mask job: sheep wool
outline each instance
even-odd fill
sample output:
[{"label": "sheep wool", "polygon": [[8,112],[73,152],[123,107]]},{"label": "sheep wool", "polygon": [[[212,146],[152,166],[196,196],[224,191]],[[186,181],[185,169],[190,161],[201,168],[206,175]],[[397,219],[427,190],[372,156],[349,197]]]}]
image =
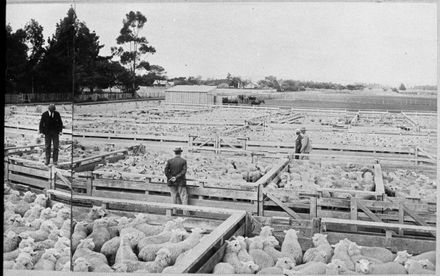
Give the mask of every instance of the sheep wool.
[{"label": "sheep wool", "polygon": [[59,258],[59,254],[57,251],[52,249],[47,249],[41,257],[40,259],[35,265],[33,269],[36,270],[54,271],[57,259],[58,256]]},{"label": "sheep wool", "polygon": [[132,227],[128,227],[123,229],[120,231],[120,236],[129,235],[131,236],[130,241],[133,249],[137,247],[140,240],[142,240],[145,236],[145,234],[141,231]]},{"label": "sheep wool", "polygon": [[385,248],[381,247],[374,247],[360,246],[360,254],[363,256],[377,259],[385,263],[386,262],[392,262],[395,258],[394,254],[389,250]]},{"label": "sheep wool", "polygon": [[334,247],[334,253],[332,259],[332,261],[338,259],[343,261],[346,267],[350,270],[354,271],[355,269],[355,264],[352,260],[348,254],[348,244],[346,241],[342,240],[340,240]]},{"label": "sheep wool", "polygon": [[249,262],[242,262],[242,265],[238,267],[237,271],[236,269],[236,274],[254,274],[261,269],[260,268],[260,267],[252,261],[247,261]]},{"label": "sheep wool", "polygon": [[435,270],[428,269],[424,267],[424,263],[420,260],[411,259],[407,260],[404,267],[406,270],[408,274],[418,274],[416,275],[423,274],[435,274]]},{"label": "sheep wool", "polygon": [[255,236],[257,237],[254,237],[249,247],[249,253],[250,255],[253,259],[255,263],[259,266],[259,269],[263,269],[267,267],[271,267],[275,265],[274,259],[264,251],[263,252],[264,245],[263,241],[260,236]]},{"label": "sheep wool", "polygon": [[360,272],[366,274],[382,274],[386,275],[395,274],[407,274],[405,267],[401,265],[396,262],[390,262],[379,264],[374,264],[370,262],[371,261],[364,259],[358,260],[358,264],[356,268],[356,272]]},{"label": "sheep wool", "polygon": [[162,232],[156,235],[151,236],[147,236],[140,240],[137,246],[140,250],[148,244],[159,244],[164,243],[170,240],[171,236],[171,230],[176,229],[180,229],[184,230],[183,225],[181,225],[181,222],[183,222],[183,219],[181,219],[176,222],[177,221],[169,221],[166,223],[164,228]]},{"label": "sheep wool", "polygon": [[18,248],[20,240],[20,238],[16,233],[12,231],[9,231],[4,234],[3,247],[3,252],[10,252]]},{"label": "sheep wool", "polygon": [[239,243],[241,248],[239,252],[238,253],[238,257],[241,262],[246,262],[253,261],[253,259],[249,254],[247,250],[247,245],[244,237],[243,236],[239,236],[235,238]]},{"label": "sheep wool", "polygon": [[273,235],[273,230],[275,229],[269,226],[263,226],[261,229],[259,236],[264,239],[268,238],[268,237]]},{"label": "sheep wool", "polygon": [[168,242],[160,244],[149,244],[145,246],[140,250],[138,255],[139,259],[146,261],[153,261],[155,258],[156,254],[161,248],[165,247],[170,244],[177,243],[183,240],[184,236],[186,235],[186,231],[178,229],[174,229],[176,230],[172,230],[172,234],[170,239]]},{"label": "sheep wool", "polygon": [[436,263],[436,251],[434,250],[435,251],[430,251],[422,253],[418,255],[412,257],[412,259],[419,260],[423,260],[425,259],[429,261],[433,264],[435,265]]},{"label": "sheep wool", "polygon": [[164,269],[166,267],[170,264],[171,260],[171,252],[166,248],[162,248],[164,249],[161,249],[157,252],[155,260],[152,262],[148,262],[144,263],[135,271],[139,272],[154,273],[161,273]]},{"label": "sheep wool", "polygon": [[235,270],[233,266],[230,264],[225,262],[221,262],[217,264],[216,264],[214,268],[212,273],[215,274],[235,274]]},{"label": "sheep wool", "polygon": [[263,251],[273,258],[274,262],[278,262],[276,261],[280,258],[287,257],[286,255],[275,249],[275,246],[278,246],[279,244],[278,240],[273,236],[268,236],[263,242]]},{"label": "sheep wool", "polygon": [[231,265],[234,269],[234,271],[239,269],[237,268],[242,265],[242,263],[238,257],[238,253],[241,249],[240,242],[237,240],[233,240],[231,241],[226,241],[226,246],[225,253],[223,257],[223,262],[225,262]]},{"label": "sheep wool", "polygon": [[298,267],[297,266],[295,270],[283,270],[284,274],[289,276],[292,275],[318,275],[325,274],[327,268],[327,264],[320,262],[310,262],[305,265],[301,266],[300,268]]},{"label": "sheep wool", "polygon": [[295,264],[290,258],[286,257],[283,257],[278,259],[274,267],[262,268],[264,269],[260,270],[257,274],[270,275],[282,275],[284,270],[284,269],[291,270],[294,266],[295,268]]},{"label": "sheep wool", "polygon": [[100,252],[101,248],[106,241],[110,240],[110,234],[107,228],[107,223],[106,221],[102,219],[97,219],[93,225],[93,229],[92,233],[87,237],[92,239],[95,245],[94,251]]},{"label": "sheep wool", "polygon": [[283,242],[281,248],[281,252],[287,256],[291,257],[295,264],[299,264],[302,262],[303,252],[302,254],[302,249],[299,243],[298,238],[298,234],[299,232],[294,229],[288,229],[290,230],[285,230],[284,233],[286,234]]},{"label": "sheep wool", "polygon": [[77,247],[83,239],[86,239],[87,235],[87,223],[82,221],[79,221],[75,226],[74,231],[72,235],[72,250],[76,250]]},{"label": "sheep wool", "polygon": [[115,260],[115,264],[119,263],[123,263],[125,261],[138,261],[138,257],[136,255],[133,251],[131,243],[132,236],[129,235],[131,234],[124,234],[120,239],[120,244],[116,254]]},{"label": "sheep wool", "polygon": [[81,257],[74,261],[73,271],[76,272],[89,272],[90,264],[85,258]]},{"label": "sheep wool", "polygon": [[120,237],[118,236],[116,236],[103,244],[103,245],[100,252],[106,256],[110,263],[114,263],[114,259],[119,247],[120,243]]},{"label": "sheep wool", "polygon": [[180,242],[172,244],[171,243],[164,247],[168,249],[171,253],[170,257],[171,263],[169,264],[173,265],[175,262],[178,256],[188,250],[189,250],[199,243],[203,236],[203,234],[204,230],[200,228],[193,228],[191,234],[184,240]]}]

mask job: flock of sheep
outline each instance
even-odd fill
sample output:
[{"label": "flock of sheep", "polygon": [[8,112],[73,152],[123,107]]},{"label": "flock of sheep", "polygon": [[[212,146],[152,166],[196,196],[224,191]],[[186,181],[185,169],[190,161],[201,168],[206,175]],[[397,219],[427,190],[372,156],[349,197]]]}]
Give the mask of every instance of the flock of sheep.
[{"label": "flock of sheep", "polygon": [[385,248],[360,246],[347,239],[341,240],[333,246],[327,241],[327,235],[317,233],[312,237],[313,247],[308,249],[304,253],[298,240],[298,232],[294,229],[285,230],[285,236],[281,246],[273,234],[274,229],[268,226],[263,226],[258,236],[250,238],[239,236],[231,241],[227,241],[226,249],[222,261],[215,266],[213,272],[215,274],[245,274],[288,275],[318,275],[322,274],[333,275],[378,274],[388,275],[393,274],[435,274],[435,251],[426,252],[416,256],[412,256],[405,251],[400,251],[395,254]]}]

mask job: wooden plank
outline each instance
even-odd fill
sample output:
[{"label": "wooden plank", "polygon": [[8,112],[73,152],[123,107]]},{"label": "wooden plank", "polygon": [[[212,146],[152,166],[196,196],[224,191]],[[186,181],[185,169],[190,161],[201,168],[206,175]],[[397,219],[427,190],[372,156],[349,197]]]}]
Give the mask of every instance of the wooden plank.
[{"label": "wooden plank", "polygon": [[320,223],[327,224],[333,224],[352,225],[368,227],[374,228],[391,229],[398,229],[413,230],[419,232],[429,232],[436,231],[436,227],[426,226],[420,226],[400,224],[372,222],[367,221],[353,220],[338,219],[330,218],[322,218]]},{"label": "wooden plank", "polygon": [[355,198],[353,198],[356,203],[357,207],[361,209],[366,215],[374,221],[379,222],[384,222],[363,204],[357,199]]},{"label": "wooden plank", "polygon": [[[406,213],[410,216],[420,225],[424,226],[428,226],[428,224],[420,217],[414,212],[408,208],[405,204],[402,203],[401,206],[405,213]],[[434,231],[430,233],[435,237],[436,237],[436,232]]]},{"label": "wooden plank", "polygon": [[247,213],[243,212],[233,214],[218,227],[208,236],[203,238],[198,245],[197,245],[191,250],[191,254],[184,256],[182,261],[180,265],[176,266],[174,271],[177,273],[189,273],[197,271],[197,267],[194,267],[204,254],[212,248],[216,243],[225,239],[230,238],[224,235],[230,231],[240,223],[244,223],[244,219]]},{"label": "wooden plank", "polygon": [[268,197],[285,211],[292,217],[296,219],[303,219],[298,214],[288,207],[282,202],[270,193],[266,191],[264,191],[264,194]]},{"label": "wooden plank", "polygon": [[13,164],[9,164],[8,167],[9,171],[13,173],[17,173],[28,174],[32,176],[36,176],[44,178],[49,178],[50,176],[50,174],[46,167],[46,170],[38,169],[24,166]]},{"label": "wooden plank", "polygon": [[212,273],[212,271],[216,264],[217,264],[222,261],[227,244],[225,242],[209,259],[205,264],[203,264],[201,268],[196,272],[199,273]]},{"label": "wooden plank", "polygon": [[9,173],[9,177],[8,177],[10,181],[18,182],[18,183],[30,186],[34,186],[39,187],[43,189],[48,189],[49,187],[49,180],[42,180],[30,177],[20,175]]},{"label": "wooden plank", "polygon": [[382,195],[386,193],[385,192],[383,180],[383,176],[381,166],[380,164],[374,164],[374,175],[375,191],[380,194]]},{"label": "wooden plank", "polygon": [[[350,197],[350,219],[353,220],[357,220],[358,218],[358,208],[356,199],[352,197],[351,199]],[[355,225],[351,225],[353,226],[350,226],[351,231],[356,232],[357,232],[357,226]]]}]

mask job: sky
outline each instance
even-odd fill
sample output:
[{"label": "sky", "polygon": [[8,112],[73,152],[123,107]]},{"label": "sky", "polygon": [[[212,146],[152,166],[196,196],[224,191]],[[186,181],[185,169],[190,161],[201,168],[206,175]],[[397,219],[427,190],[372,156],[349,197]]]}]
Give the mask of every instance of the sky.
[{"label": "sky", "polygon": [[[157,51],[154,55],[145,57],[150,63],[164,66],[168,77],[189,76],[201,76],[205,78],[224,78],[229,73],[255,81],[270,75],[285,79],[339,82],[344,84],[356,82],[377,83],[396,86],[402,83],[406,85],[437,84],[437,20],[435,3],[290,3],[286,2],[270,3],[265,2],[249,3],[226,2],[206,3],[75,3],[78,18],[100,37],[100,42],[106,46],[100,51],[102,55],[109,54],[111,46],[116,46],[116,39],[122,26],[122,20],[129,11],[140,11],[149,19],[141,33]],[[8,4],[6,8],[6,22],[11,24],[13,30],[21,28],[32,18],[37,20],[44,28],[45,39],[54,33],[56,23],[65,16],[71,4]]]}]

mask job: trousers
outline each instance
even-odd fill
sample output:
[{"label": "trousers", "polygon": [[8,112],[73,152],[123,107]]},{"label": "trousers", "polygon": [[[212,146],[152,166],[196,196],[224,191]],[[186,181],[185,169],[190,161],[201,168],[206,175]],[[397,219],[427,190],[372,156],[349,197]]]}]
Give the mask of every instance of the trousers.
[{"label": "trousers", "polygon": [[[170,191],[171,195],[172,202],[173,204],[177,204],[188,205],[188,197],[187,188],[186,186],[182,186],[178,185],[180,186],[169,186]],[[191,213],[188,211],[183,211],[184,216],[185,215],[189,215]]]},{"label": "trousers", "polygon": [[59,144],[59,134],[57,133],[52,133],[48,132],[50,133],[45,134],[45,154],[46,160],[45,158],[45,163],[47,166],[50,162],[50,160],[52,149],[52,143],[53,145],[53,163],[57,163],[58,162]]}]

